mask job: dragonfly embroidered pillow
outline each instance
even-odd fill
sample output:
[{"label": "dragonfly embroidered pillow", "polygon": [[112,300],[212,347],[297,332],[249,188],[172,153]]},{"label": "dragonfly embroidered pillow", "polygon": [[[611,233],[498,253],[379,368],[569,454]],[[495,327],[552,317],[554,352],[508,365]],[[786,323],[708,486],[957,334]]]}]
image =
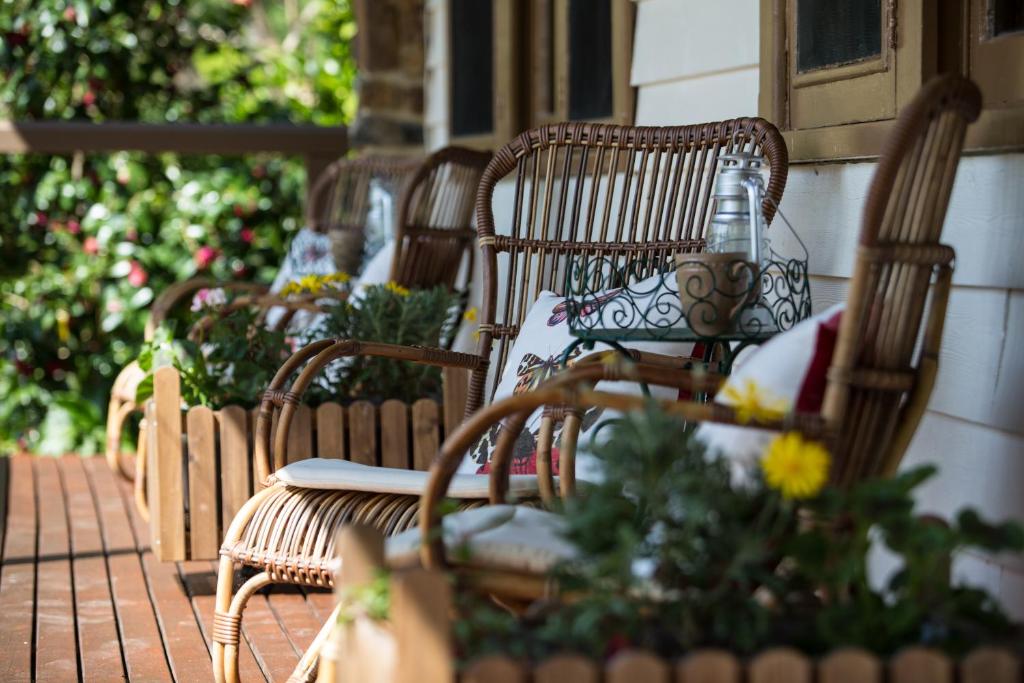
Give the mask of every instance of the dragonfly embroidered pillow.
[{"label": "dragonfly embroidered pillow", "polygon": [[[496,401],[532,390],[561,369],[564,352],[575,339],[570,332],[567,312],[569,304],[565,298],[549,291],[542,291],[528,311],[509,354],[493,398]],[[541,411],[537,410],[528,420],[513,448],[511,473],[516,474],[532,474],[536,472],[537,438],[541,420]],[[472,447],[460,466],[459,472],[486,474],[489,470],[488,465],[503,423],[496,424]],[[631,342],[624,344],[627,348],[673,356],[690,357],[694,344],[675,342]],[[580,439],[581,444],[595,426],[611,417],[595,407],[583,415]],[[597,386],[601,391],[641,394],[640,385],[630,382],[602,382]],[[665,388],[652,387],[652,394],[657,398],[675,399],[677,391]],[[567,361],[570,366],[590,352],[577,348]],[[557,447],[552,451],[553,469],[557,474]],[[606,298],[597,294],[597,299],[611,299],[611,290]],[[605,350],[598,347],[593,352]]]}]

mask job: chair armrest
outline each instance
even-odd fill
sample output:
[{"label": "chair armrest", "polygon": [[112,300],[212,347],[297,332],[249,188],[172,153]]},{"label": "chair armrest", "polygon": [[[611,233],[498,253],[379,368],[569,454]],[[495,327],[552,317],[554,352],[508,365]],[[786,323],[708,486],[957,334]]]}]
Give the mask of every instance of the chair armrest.
[{"label": "chair armrest", "polygon": [[[486,371],[488,360],[477,355],[450,351],[433,347],[409,346],[345,339],[329,339],[313,342],[296,352],[280,368],[261,398],[257,419],[254,454],[257,479],[262,484],[273,471],[284,465],[286,444],[292,417],[306,391],[315,378],[330,362],[343,357],[378,357],[438,367],[449,367]],[[274,439],[271,444],[271,426],[275,407],[281,410]],[[297,371],[298,375],[289,389],[285,389],[286,384]]]}]

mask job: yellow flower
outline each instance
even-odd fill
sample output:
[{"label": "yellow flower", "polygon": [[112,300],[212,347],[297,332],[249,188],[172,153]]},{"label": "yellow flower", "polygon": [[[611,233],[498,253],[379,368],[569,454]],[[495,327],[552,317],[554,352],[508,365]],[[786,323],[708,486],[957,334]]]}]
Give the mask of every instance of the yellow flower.
[{"label": "yellow flower", "polygon": [[472,322],[478,320],[478,310],[475,306],[465,311],[463,317],[465,321]]},{"label": "yellow flower", "polygon": [[826,448],[819,442],[807,441],[798,432],[787,432],[776,437],[771,443],[761,461],[766,483],[781,492],[785,499],[798,499],[812,497],[820,491],[827,481],[830,462],[830,456]]},{"label": "yellow flower", "polygon": [[347,272],[339,271],[334,273],[324,276],[324,280],[329,283],[334,283],[345,284],[351,280],[351,277]]},{"label": "yellow flower", "polygon": [[315,294],[319,293],[323,288],[324,284],[323,277],[316,275],[307,275],[300,278],[299,285],[303,291]]},{"label": "yellow flower", "polygon": [[741,423],[747,423],[753,421],[766,422],[782,418],[788,410],[788,404],[786,400],[776,397],[770,396],[768,392],[761,389],[753,379],[747,379],[741,388],[729,383],[723,390],[721,394],[726,403],[735,409],[737,420]]},{"label": "yellow flower", "polygon": [[410,294],[410,290],[406,288],[399,285],[392,280],[385,285],[385,289],[397,295],[402,297],[406,297]]},{"label": "yellow flower", "polygon": [[297,282],[290,282],[283,286],[279,293],[282,297],[286,297],[290,295],[299,293],[300,288]]}]

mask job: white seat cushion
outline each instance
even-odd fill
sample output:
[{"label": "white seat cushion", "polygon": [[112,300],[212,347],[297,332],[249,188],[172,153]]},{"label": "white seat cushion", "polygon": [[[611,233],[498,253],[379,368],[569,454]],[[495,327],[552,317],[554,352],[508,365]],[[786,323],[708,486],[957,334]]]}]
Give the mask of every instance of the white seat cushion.
[{"label": "white seat cushion", "polygon": [[[443,535],[450,562],[481,568],[544,574],[560,562],[576,559],[578,555],[575,548],[564,538],[565,519],[562,515],[538,509],[511,505],[492,505],[449,514],[443,518]],[[420,529],[416,526],[386,540],[386,557],[390,567],[416,565],[422,535]]]},{"label": "white seat cushion", "polygon": [[[275,472],[274,477],[280,483],[294,487],[330,490],[346,490],[413,495],[418,496],[423,494],[429,478],[429,472],[366,465],[338,459],[313,458],[294,462]],[[488,497],[489,476],[484,475],[455,475],[447,492],[448,497],[464,499],[479,499]],[[534,497],[538,495],[536,477],[527,475],[512,475],[510,479],[509,494],[519,498]]]}]

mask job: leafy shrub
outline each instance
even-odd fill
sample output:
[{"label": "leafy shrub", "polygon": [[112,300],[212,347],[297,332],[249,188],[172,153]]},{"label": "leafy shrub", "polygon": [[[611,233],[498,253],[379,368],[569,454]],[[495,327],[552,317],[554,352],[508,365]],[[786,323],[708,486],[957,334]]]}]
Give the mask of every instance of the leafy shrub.
[{"label": "leafy shrub", "polygon": [[[200,272],[218,278],[270,279],[290,234],[300,225],[305,178],[301,160],[260,156],[246,158],[160,154],[117,153],[82,155],[7,155],[0,162],[0,307],[0,451],[18,447],[47,452],[95,451],[102,441],[102,415],[113,378],[138,352],[148,305],[169,284]],[[348,43],[355,29],[348,0],[321,1],[315,11],[289,16],[290,9],[311,4],[212,0],[99,0],[15,0],[0,4],[0,73],[0,118],[17,120],[110,120],[227,122],[286,121],[334,124],[346,122],[353,112],[352,80],[355,74]]]},{"label": "leafy shrub", "polygon": [[[949,560],[965,548],[991,552],[1024,550],[1024,531],[1017,523],[989,524],[971,510],[961,511],[951,523],[943,524],[914,515],[913,490],[935,473],[934,467],[917,467],[889,479],[864,481],[847,490],[827,486],[798,499],[785,497],[785,483],[769,484],[759,470],[738,481],[726,460],[709,458],[687,424],[654,408],[627,415],[610,426],[609,439],[593,448],[604,469],[604,482],[586,487],[566,505],[567,539],[579,549],[580,559],[557,568],[554,577],[571,600],[560,602],[541,601],[514,615],[466,591],[458,592],[462,617],[455,625],[461,654],[467,659],[496,651],[536,660],[569,649],[600,659],[625,646],[648,648],[669,658],[699,647],[720,647],[746,654],[771,645],[792,646],[811,653],[855,645],[885,655],[912,644],[927,645],[958,655],[977,645],[1021,635],[984,590],[952,583]],[[868,551],[881,543],[903,560],[903,567],[880,588],[869,581]],[[792,451],[797,458],[813,455],[809,447]]]}]

